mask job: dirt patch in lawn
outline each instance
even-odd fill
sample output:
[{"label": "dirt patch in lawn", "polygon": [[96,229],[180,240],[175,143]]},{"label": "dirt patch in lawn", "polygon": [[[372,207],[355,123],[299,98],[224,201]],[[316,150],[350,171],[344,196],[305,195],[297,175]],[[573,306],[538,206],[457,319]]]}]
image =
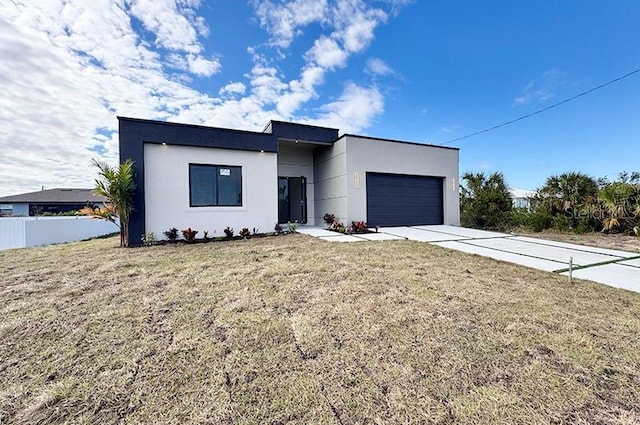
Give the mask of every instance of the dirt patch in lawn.
[{"label": "dirt patch in lawn", "polygon": [[518,235],[552,240],[596,247],[621,250],[631,252],[635,252],[640,253],[640,237],[617,234],[593,233],[577,234],[553,231],[552,230],[540,232],[514,232]]},{"label": "dirt patch in lawn", "polygon": [[583,423],[628,424],[640,422],[640,294],[577,280],[571,284],[563,277],[412,241],[396,241],[336,244],[301,235],[223,243],[119,249],[115,238],[40,248],[0,252],[0,424],[118,423],[305,424],[423,423],[514,424]]}]

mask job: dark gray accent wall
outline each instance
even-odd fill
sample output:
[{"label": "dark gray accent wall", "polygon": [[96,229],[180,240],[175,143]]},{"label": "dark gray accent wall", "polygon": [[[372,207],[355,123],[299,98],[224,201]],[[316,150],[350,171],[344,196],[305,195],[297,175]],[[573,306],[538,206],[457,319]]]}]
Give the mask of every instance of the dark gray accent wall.
[{"label": "dark gray accent wall", "polygon": [[120,162],[130,159],[134,160],[136,173],[135,180],[136,186],[133,203],[134,210],[130,219],[130,245],[135,246],[141,244],[141,238],[145,231],[144,157],[144,143],[150,143],[186,146],[230,149],[252,151],[278,152],[278,139],[297,139],[332,144],[338,137],[338,130],[334,129],[276,121],[272,121],[269,133],[248,131],[155,121],[123,117],[118,117],[119,123],[119,140]]},{"label": "dark gray accent wall", "polygon": [[327,128],[309,125],[292,123],[277,121],[271,121],[271,132],[281,139],[313,141],[331,144],[338,139],[338,129]]}]

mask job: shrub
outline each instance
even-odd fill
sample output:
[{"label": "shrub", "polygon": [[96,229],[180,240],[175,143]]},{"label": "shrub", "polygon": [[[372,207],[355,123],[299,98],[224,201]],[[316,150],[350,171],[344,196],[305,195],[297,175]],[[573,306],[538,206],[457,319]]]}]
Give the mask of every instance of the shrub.
[{"label": "shrub", "polygon": [[203,239],[205,240],[209,240],[211,239],[208,234],[208,231],[204,230],[206,231],[203,231]]},{"label": "shrub", "polygon": [[189,227],[189,228],[182,230],[182,234],[184,238],[187,242],[193,242],[198,232],[197,230],[194,230]]},{"label": "shrub", "polygon": [[239,233],[240,236],[245,239],[249,237],[251,234],[250,230],[247,228],[242,228]]},{"label": "shrub", "polygon": [[228,238],[232,238],[234,235],[234,229],[228,226],[224,229],[225,236]]},{"label": "shrub", "polygon": [[579,223],[574,229],[574,233],[577,234],[581,234],[590,233],[595,231],[595,228],[589,224]]},{"label": "shrub", "polygon": [[367,233],[368,231],[368,227],[366,222],[364,221],[352,221],[352,223],[351,228],[353,233]]},{"label": "shrub", "polygon": [[508,226],[512,204],[512,199],[502,173],[494,173],[487,175],[480,173],[465,173],[462,177],[463,183],[460,188],[460,218],[462,226],[486,229],[494,229],[501,230]]},{"label": "shrub", "polygon": [[566,216],[562,214],[558,214],[553,217],[552,222],[552,226],[555,230],[562,231],[566,231],[570,229],[571,228],[571,224],[567,216]]},{"label": "shrub", "polygon": [[528,211],[524,208],[514,208],[510,214],[510,219],[511,223],[515,226],[524,227],[530,227],[531,217],[532,213]]},{"label": "shrub", "polygon": [[341,233],[345,233],[348,231],[347,230],[343,223],[342,223],[338,221],[334,221],[329,227],[329,230]]},{"label": "shrub", "polygon": [[323,217],[324,222],[329,226],[336,220],[335,214],[327,213],[325,213]]},{"label": "shrub", "polygon": [[70,210],[72,211],[60,212],[44,212],[36,215],[43,217],[54,216],[73,216],[80,215],[79,211],[75,210]]},{"label": "shrub", "polygon": [[529,226],[536,232],[540,232],[551,227],[553,218],[550,213],[544,210],[539,210],[530,214],[529,221]]},{"label": "shrub", "polygon": [[277,223],[276,223],[274,227],[274,230],[276,234],[278,234],[282,233],[283,229],[281,225]]},{"label": "shrub", "polygon": [[169,240],[174,241],[177,239],[178,235],[178,229],[176,228],[171,228],[167,231],[162,232],[164,233],[164,234]]},{"label": "shrub", "polygon": [[156,241],[157,240],[154,232],[146,232],[148,233],[144,233],[141,237],[142,244],[145,246],[152,246]]},{"label": "shrub", "polygon": [[297,228],[297,221],[293,222],[288,222],[288,232],[291,233],[295,233]]},{"label": "shrub", "polygon": [[253,229],[252,227],[252,235],[257,235],[259,232],[259,228],[254,227]]}]

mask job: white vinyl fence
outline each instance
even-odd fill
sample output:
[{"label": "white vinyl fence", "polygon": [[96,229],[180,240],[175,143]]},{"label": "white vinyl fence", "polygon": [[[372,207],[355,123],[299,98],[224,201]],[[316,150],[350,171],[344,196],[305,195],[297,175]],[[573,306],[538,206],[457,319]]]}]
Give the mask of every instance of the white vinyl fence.
[{"label": "white vinyl fence", "polygon": [[88,217],[1,217],[0,222],[0,250],[39,246],[76,241],[118,232],[118,226],[104,220],[92,219]]}]

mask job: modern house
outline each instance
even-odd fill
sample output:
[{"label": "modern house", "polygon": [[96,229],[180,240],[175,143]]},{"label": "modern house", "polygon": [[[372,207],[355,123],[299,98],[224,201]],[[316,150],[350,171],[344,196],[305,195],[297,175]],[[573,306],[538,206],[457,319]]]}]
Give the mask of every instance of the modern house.
[{"label": "modern house", "polygon": [[45,213],[57,214],[72,211],[79,210],[88,205],[100,206],[104,203],[105,199],[92,193],[92,189],[83,189],[57,188],[9,196],[0,197],[0,214],[7,216],[34,216]]},{"label": "modern house", "polygon": [[271,121],[262,132],[256,132],[119,117],[120,160],[132,159],[135,164],[137,185],[130,225],[131,244],[138,244],[143,233],[154,232],[158,237],[168,228],[207,230],[210,235],[221,235],[224,227],[258,229],[263,232],[273,231],[275,223],[294,222],[321,225],[324,213],[336,214],[337,219],[347,224],[356,220],[365,220],[372,226],[390,226],[436,224],[459,225],[458,165],[459,151],[453,148],[346,134],[340,135],[338,129],[275,121]]}]

